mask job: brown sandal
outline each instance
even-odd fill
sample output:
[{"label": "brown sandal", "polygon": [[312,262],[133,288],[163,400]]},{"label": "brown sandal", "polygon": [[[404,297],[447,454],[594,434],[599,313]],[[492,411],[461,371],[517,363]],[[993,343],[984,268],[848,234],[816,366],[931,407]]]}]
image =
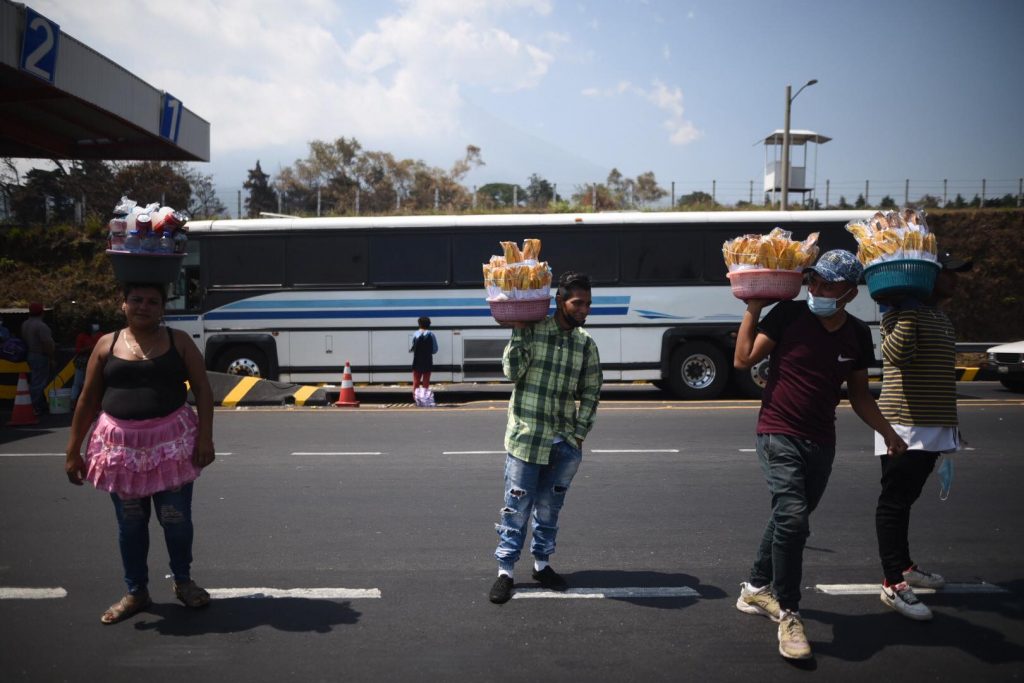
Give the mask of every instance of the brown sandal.
[{"label": "brown sandal", "polygon": [[174,582],[174,590],[176,598],[187,607],[192,608],[200,608],[208,605],[210,601],[210,594],[191,580],[186,583],[180,584]]},{"label": "brown sandal", "polygon": [[112,605],[102,614],[100,619],[101,623],[109,625],[114,624],[129,618],[151,606],[152,602],[148,592],[136,594],[128,594],[124,596],[116,603]]}]

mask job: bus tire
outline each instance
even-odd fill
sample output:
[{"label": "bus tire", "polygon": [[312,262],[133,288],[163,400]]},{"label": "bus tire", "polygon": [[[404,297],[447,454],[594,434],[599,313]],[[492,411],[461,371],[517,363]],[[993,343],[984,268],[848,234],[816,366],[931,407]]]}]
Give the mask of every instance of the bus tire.
[{"label": "bus tire", "polygon": [[715,399],[721,395],[729,379],[729,367],[726,362],[725,354],[716,346],[708,342],[692,341],[681,345],[673,351],[670,361],[669,385],[674,395],[681,399]]},{"label": "bus tire", "polygon": [[228,346],[218,357],[216,371],[228,374],[264,378],[268,377],[269,364],[265,353],[256,347],[251,345]]},{"label": "bus tire", "polygon": [[758,400],[762,398],[763,391],[767,383],[767,375],[769,359],[765,358],[748,370],[734,370],[734,380],[735,386],[738,392],[745,397]]}]

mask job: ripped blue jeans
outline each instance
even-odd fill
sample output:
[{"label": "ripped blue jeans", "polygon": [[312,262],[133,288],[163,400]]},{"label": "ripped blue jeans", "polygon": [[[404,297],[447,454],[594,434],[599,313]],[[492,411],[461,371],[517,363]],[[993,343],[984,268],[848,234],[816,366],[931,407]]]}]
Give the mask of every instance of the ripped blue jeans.
[{"label": "ripped blue jeans", "polygon": [[151,505],[156,508],[157,518],[162,528],[170,562],[170,568],[176,583],[189,582],[192,557],[193,529],[191,510],[193,483],[191,482],[177,489],[159,492],[148,497],[133,499],[122,499],[116,494],[111,494],[119,527],[119,546],[129,593],[136,594],[147,590],[148,576],[149,525],[151,513]]},{"label": "ripped blue jeans", "polygon": [[582,451],[563,441],[552,445],[548,465],[531,464],[510,455],[506,457],[504,480],[504,502],[499,523],[495,525],[500,541],[494,553],[500,568],[511,572],[520,555],[525,541],[527,524],[532,516],[532,530],[531,553],[538,560],[546,561],[555,550],[559,514],[569,488],[582,460]]}]

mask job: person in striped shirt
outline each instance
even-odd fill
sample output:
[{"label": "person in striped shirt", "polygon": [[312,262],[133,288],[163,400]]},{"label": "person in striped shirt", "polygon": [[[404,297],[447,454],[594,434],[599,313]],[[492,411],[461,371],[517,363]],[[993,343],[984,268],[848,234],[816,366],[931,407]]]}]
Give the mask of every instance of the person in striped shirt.
[{"label": "person in striped shirt", "polygon": [[547,563],[555,548],[559,514],[571,483],[582,460],[582,445],[594,423],[602,379],[598,349],[592,337],[582,329],[592,304],[590,277],[570,271],[559,277],[555,314],[537,323],[509,323],[513,330],[503,354],[503,373],[515,384],[509,404],[505,439],[504,502],[496,528],[500,540],[495,551],[499,574],[489,593],[489,601],[499,605],[510,600],[514,583],[513,570],[524,546],[527,526],[532,515],[532,539],[530,551],[534,559],[533,579],[549,590],[566,590],[567,582]]},{"label": "person in striped shirt", "polygon": [[880,434],[876,434],[875,449],[881,464],[881,489],[876,508],[876,532],[884,578],[880,594],[883,603],[906,617],[917,620],[931,620],[932,612],[915,595],[913,588],[940,588],[945,582],[942,576],[923,570],[912,560],[909,549],[909,526],[911,507],[918,497],[940,454],[952,452],[960,447],[956,402],[955,335],[952,323],[939,306],[954,294],[958,273],[970,270],[973,262],[960,260],[947,252],[940,256],[941,267],[931,295],[925,302],[908,297],[892,305],[882,318],[883,385],[878,403],[883,415],[909,446],[903,455],[889,455]]}]

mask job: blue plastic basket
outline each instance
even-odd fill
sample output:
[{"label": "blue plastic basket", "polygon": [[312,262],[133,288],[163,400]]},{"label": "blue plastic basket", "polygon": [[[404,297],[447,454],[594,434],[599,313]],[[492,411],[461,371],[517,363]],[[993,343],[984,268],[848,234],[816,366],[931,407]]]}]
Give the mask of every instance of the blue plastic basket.
[{"label": "blue plastic basket", "polygon": [[913,296],[924,298],[931,294],[940,265],[933,261],[921,259],[898,259],[871,265],[864,270],[864,276],[871,296],[875,299],[896,296]]}]

